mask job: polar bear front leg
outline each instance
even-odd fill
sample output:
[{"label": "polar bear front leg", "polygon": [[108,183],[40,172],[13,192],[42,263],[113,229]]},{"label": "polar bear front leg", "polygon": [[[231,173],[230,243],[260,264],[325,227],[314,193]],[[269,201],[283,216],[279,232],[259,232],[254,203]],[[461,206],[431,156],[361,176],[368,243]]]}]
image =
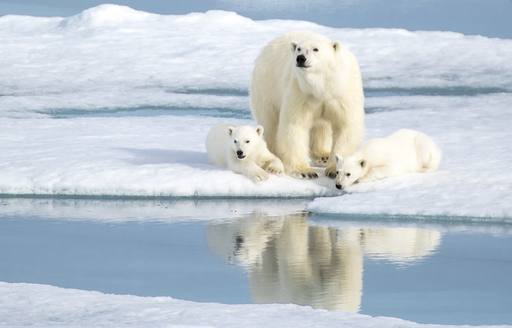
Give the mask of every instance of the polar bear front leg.
[{"label": "polar bear front leg", "polygon": [[295,177],[307,179],[317,178],[318,175],[309,164],[309,140],[312,123],[312,114],[304,109],[304,104],[295,104],[292,102],[285,102],[281,108],[276,143],[277,154],[281,159],[288,174]]},{"label": "polar bear front leg", "polygon": [[333,125],[333,145],[330,158],[325,171],[326,176],[332,178],[336,178],[336,166],[335,155],[342,155],[343,157],[347,157],[355,152],[360,144],[362,140],[363,134],[363,127],[359,124],[345,124],[341,125]]},{"label": "polar bear front leg", "polygon": [[268,173],[256,164],[254,163],[233,163],[231,166],[231,170],[232,170],[236,173],[238,173],[244,175],[250,179],[254,182],[260,182],[268,179],[269,177]]},{"label": "polar bear front leg", "polygon": [[267,149],[266,148],[260,160],[264,163],[263,164],[262,168],[266,171],[273,174],[280,175],[284,173],[284,166],[281,160]]}]

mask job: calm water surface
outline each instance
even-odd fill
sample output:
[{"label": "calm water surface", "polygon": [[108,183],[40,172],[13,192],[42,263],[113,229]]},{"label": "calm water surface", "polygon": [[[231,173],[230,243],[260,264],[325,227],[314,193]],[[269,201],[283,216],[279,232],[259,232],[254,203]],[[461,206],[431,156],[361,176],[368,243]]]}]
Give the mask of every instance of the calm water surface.
[{"label": "calm water surface", "polygon": [[148,296],[167,296],[194,301],[232,303],[295,303],[325,309],[404,318],[419,322],[465,324],[512,324],[512,226],[504,224],[479,224],[463,222],[431,223],[412,218],[392,221],[375,217],[357,218],[346,216],[324,218],[302,212],[305,201],[208,201],[163,202],[125,201],[25,201],[20,205],[15,199],[0,205],[0,281],[37,283],[109,293]]}]

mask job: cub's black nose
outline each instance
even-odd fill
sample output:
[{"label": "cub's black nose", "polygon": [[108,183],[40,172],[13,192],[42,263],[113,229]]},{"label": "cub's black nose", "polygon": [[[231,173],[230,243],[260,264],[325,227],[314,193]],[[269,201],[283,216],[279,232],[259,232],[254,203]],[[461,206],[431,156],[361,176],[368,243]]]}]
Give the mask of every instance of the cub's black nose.
[{"label": "cub's black nose", "polygon": [[305,62],[306,62],[306,58],[305,56],[301,54],[296,57],[296,61],[298,66],[304,66]]},{"label": "cub's black nose", "polygon": [[341,190],[342,189],[342,185],[340,184],[336,184],[336,188]]},{"label": "cub's black nose", "polygon": [[239,150],[236,152],[236,153],[238,157],[244,156],[243,155],[243,151]]}]

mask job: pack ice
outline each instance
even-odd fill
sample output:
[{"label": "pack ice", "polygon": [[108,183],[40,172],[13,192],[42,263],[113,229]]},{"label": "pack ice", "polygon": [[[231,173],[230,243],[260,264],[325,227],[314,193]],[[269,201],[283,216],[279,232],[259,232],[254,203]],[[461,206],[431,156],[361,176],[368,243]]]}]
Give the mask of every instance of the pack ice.
[{"label": "pack ice", "polygon": [[[331,28],[301,21],[254,21],[231,12],[213,11],[176,16],[152,14],[117,5],[101,5],[70,17],[0,16],[0,127],[0,195],[19,195],[211,197],[298,197],[339,196],[318,198],[308,206],[311,211],[326,213],[347,213],[467,216],[505,220],[512,214],[512,154],[510,147],[512,115],[510,108],[512,101],[512,40],[496,39],[445,32],[413,32],[397,29],[349,29]],[[247,91],[253,62],[262,46],[277,35],[292,30],[311,30],[342,41],[356,54],[362,67],[366,96],[366,138],[382,136],[400,128],[417,129],[430,135],[442,147],[444,158],[438,173],[408,176],[359,187],[349,194],[337,194],[332,180],[302,181],[287,177],[272,177],[269,181],[256,185],[246,178],[207,164],[204,143],[208,128],[217,123],[250,124]]]}]

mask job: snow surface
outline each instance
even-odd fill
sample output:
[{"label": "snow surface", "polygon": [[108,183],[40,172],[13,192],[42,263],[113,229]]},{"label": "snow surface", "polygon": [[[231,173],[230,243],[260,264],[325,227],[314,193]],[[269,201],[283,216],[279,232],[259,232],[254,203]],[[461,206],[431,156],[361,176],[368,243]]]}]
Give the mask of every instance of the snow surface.
[{"label": "snow surface", "polygon": [[110,327],[114,326],[133,327],[281,327],[348,327],[352,328],[365,327],[412,327],[448,327],[450,326],[417,324],[399,319],[383,317],[372,317],[364,315],[314,309],[295,305],[270,304],[266,305],[229,305],[210,303],[201,303],[178,300],[167,297],[141,297],[125,295],[111,295],[98,292],[59,288],[45,285],[10,283],[0,282],[0,326],[7,327]]},{"label": "snow surface", "polygon": [[[262,46],[275,36],[290,30],[312,30],[340,40],[354,51],[360,61],[367,89],[397,88],[433,92],[459,91],[467,87],[472,92],[512,91],[512,40],[495,39],[448,32],[413,32],[397,29],[349,29],[329,28],[307,22],[274,20],[266,21],[254,21],[231,12],[213,11],[177,16],[151,14],[116,5],[100,5],[74,16],[63,18],[32,17],[11,15],[0,17],[0,65],[2,69],[0,105],[3,111],[37,111],[63,108],[88,109],[100,107],[171,106],[186,100],[177,96],[176,91],[213,89],[246,91],[254,60]],[[203,97],[190,97],[188,104],[204,103]],[[241,104],[236,97],[223,100],[237,106]]]},{"label": "snow surface", "polygon": [[[116,5],[101,5],[70,17],[0,16],[0,63],[2,70],[0,83],[0,195],[24,195],[210,197],[304,197],[341,195],[337,198],[319,198],[309,206],[309,210],[321,213],[370,213],[443,215],[503,218],[512,218],[512,176],[508,171],[512,163],[510,148],[512,89],[512,40],[494,39],[448,32],[412,32],[396,29],[337,29],[299,21],[254,21],[231,12],[213,11],[177,16],[151,14]],[[346,196],[334,189],[332,180],[302,181],[287,177],[272,177],[269,181],[256,185],[244,177],[207,165],[203,142],[209,128],[218,122],[249,123],[247,88],[254,59],[263,45],[276,35],[291,30],[312,30],[343,41],[358,56],[363,72],[367,96],[367,137],[381,136],[400,128],[415,128],[432,135],[445,153],[438,173],[399,178],[355,188]]]},{"label": "snow surface", "polygon": [[509,107],[512,102],[512,95],[502,95],[477,98],[467,97],[449,101],[437,102],[438,97],[431,97],[431,110],[378,113],[370,115],[367,120],[369,133],[373,136],[384,136],[401,127],[417,129],[431,135],[443,151],[443,159],[439,171],[433,173],[412,175],[384,180],[374,183],[355,185],[348,189],[348,194],[339,197],[315,199],[307,208],[313,212],[326,213],[369,213],[389,215],[397,214],[406,215],[435,215],[481,217],[490,217],[512,223],[512,176],[509,171],[512,166],[512,154],[509,139],[511,135],[512,112]]},{"label": "snow surface", "polygon": [[256,184],[245,177],[208,164],[204,146],[206,134],[211,125],[223,120],[190,116],[162,116],[158,117],[102,118],[45,119],[8,119],[0,133],[4,160],[0,164],[0,193],[7,194],[83,195],[150,196],[259,196],[264,197],[334,194],[334,188],[330,188],[331,181],[325,177],[318,182],[314,181],[305,182],[294,178],[272,176],[266,183]]}]

